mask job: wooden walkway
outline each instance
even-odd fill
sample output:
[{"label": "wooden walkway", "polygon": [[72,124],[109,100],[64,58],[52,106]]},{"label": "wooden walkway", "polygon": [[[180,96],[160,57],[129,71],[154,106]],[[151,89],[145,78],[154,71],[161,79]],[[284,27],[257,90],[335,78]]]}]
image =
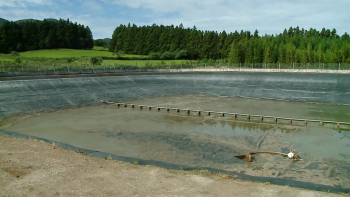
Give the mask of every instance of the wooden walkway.
[{"label": "wooden walkway", "polygon": [[111,102],[100,100],[101,103],[109,105],[114,104],[118,106],[119,107],[121,106],[135,108],[152,110],[153,109],[160,111],[160,110],[164,110],[168,112],[170,111],[174,111],[178,113],[182,111],[182,112],[186,112],[186,114],[195,113],[200,116],[202,114],[206,114],[207,116],[214,115],[214,114],[219,115],[223,117],[228,116],[232,116],[235,120],[238,118],[245,118],[248,122],[252,119],[258,119],[262,122],[264,122],[264,120],[268,120],[272,121],[277,124],[279,120],[282,120],[289,121],[290,124],[293,124],[293,122],[302,122],[306,125],[309,123],[319,123],[320,125],[321,126],[325,124],[335,124],[339,130],[341,125],[346,125],[350,126],[350,123],[348,122],[325,121],[319,120],[299,119],[295,118],[277,117],[273,116],[255,115],[237,113],[220,112],[210,111],[196,110],[188,109],[174,108],[162,107],[152,106],[140,105],[123,103],[119,103]]}]

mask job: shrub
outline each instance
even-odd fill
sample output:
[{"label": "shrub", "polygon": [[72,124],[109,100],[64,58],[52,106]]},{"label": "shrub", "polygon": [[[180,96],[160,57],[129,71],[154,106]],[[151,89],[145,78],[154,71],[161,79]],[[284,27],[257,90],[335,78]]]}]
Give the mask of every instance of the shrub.
[{"label": "shrub", "polygon": [[185,50],[181,50],[177,52],[176,51],[175,58],[176,59],[186,59],[187,57],[187,51]]},{"label": "shrub", "polygon": [[164,52],[161,56],[160,58],[163,60],[174,60],[175,58],[175,54],[172,52]]},{"label": "shrub", "polygon": [[13,56],[19,56],[21,55],[17,52],[16,51],[12,51],[11,54]]},{"label": "shrub", "polygon": [[149,55],[149,59],[154,60],[159,60],[160,58],[160,54],[158,53],[152,53]]},{"label": "shrub", "polygon": [[15,60],[15,63],[20,64],[21,64],[22,61],[21,60],[18,56]]},{"label": "shrub", "polygon": [[89,59],[90,64],[99,65],[101,65],[103,61],[102,58],[92,57],[90,58]]}]

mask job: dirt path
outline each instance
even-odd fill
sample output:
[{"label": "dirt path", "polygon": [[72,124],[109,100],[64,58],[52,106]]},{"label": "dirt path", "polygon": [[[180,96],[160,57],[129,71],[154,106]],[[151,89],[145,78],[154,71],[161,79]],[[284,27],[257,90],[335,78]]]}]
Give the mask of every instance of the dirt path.
[{"label": "dirt path", "polygon": [[292,188],[284,186],[280,186],[229,179],[204,172],[195,172],[173,171],[151,166],[141,166],[115,161],[100,159],[95,158],[63,149],[46,143],[33,140],[18,139],[0,135],[0,196],[285,196],[283,197],[292,196],[338,196],[338,195]]}]

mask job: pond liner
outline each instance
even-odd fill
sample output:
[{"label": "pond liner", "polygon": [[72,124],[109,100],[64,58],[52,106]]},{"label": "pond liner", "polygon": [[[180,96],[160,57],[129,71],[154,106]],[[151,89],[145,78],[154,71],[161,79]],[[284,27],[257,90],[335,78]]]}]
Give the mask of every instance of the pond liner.
[{"label": "pond liner", "polygon": [[103,152],[97,151],[81,148],[63,143],[38,137],[15,132],[11,131],[4,130],[0,130],[1,135],[25,139],[32,139],[41,140],[50,144],[55,144],[55,145],[75,152],[80,151],[84,153],[93,157],[106,159],[111,158],[114,160],[130,163],[135,163],[136,161],[138,165],[152,165],[154,166],[172,170],[196,171],[203,170],[207,170],[213,173],[219,173],[229,175],[236,179],[241,180],[266,183],[269,182],[270,184],[279,185],[300,188],[311,190],[320,191],[324,191],[334,193],[350,193],[350,188],[336,187],[319,184],[312,183],[308,182],[304,182],[290,179],[286,179],[273,177],[269,177],[253,176],[242,173],[217,169],[213,168],[203,167],[196,167],[178,164],[168,163],[160,161],[150,160],[145,160],[136,158],[120,156],[115,155]]},{"label": "pond liner", "polygon": [[[141,99],[162,97],[167,96],[200,95],[211,97],[246,98],[260,100],[277,101],[296,102],[320,104],[350,106],[350,79],[349,75],[333,74],[280,73],[261,73],[209,72],[207,73],[125,73],[73,75],[50,75],[19,77],[0,77],[0,120],[12,117],[30,114],[68,109],[79,107],[92,106],[100,105],[100,99],[127,102]],[[347,114],[343,113],[334,121],[347,122]]]}]

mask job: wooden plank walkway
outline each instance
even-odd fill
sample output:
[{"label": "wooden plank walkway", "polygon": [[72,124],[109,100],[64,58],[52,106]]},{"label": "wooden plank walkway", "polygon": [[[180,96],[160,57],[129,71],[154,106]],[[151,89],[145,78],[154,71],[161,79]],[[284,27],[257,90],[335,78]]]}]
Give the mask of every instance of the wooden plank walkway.
[{"label": "wooden plank walkway", "polygon": [[211,111],[196,110],[190,109],[172,108],[162,107],[152,106],[140,105],[123,103],[119,103],[111,102],[100,100],[101,103],[109,105],[114,104],[118,106],[119,107],[121,106],[135,108],[152,110],[153,109],[157,109],[158,111],[162,110],[166,110],[167,112],[171,111],[175,111],[179,113],[180,111],[184,111],[188,114],[192,113],[196,113],[198,115],[205,114],[209,116],[215,114],[219,115],[223,117],[228,116],[232,116],[235,120],[239,117],[244,117],[249,121],[253,118],[258,118],[262,122],[266,119],[271,119],[275,122],[273,123],[278,123],[279,120],[284,120],[289,121],[290,125],[294,122],[302,122],[306,125],[309,123],[319,123],[321,127],[324,124],[335,124],[337,125],[337,129],[339,129],[341,125],[349,125],[350,127],[350,122],[345,122],[327,121],[317,120],[301,119],[293,118],[279,117],[260,115],[254,115],[238,113],[219,112]]}]

